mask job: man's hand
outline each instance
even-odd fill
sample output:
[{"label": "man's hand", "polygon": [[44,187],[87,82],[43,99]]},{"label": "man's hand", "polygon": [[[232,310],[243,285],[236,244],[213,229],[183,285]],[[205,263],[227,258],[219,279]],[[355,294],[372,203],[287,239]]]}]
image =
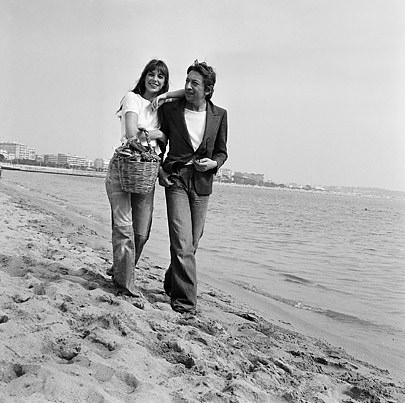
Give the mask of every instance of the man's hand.
[{"label": "man's hand", "polygon": [[158,174],[159,179],[159,183],[160,185],[165,187],[169,187],[175,183],[170,180],[170,174],[165,171],[164,170],[161,166],[159,169],[159,176]]},{"label": "man's hand", "polygon": [[214,169],[218,166],[217,161],[213,160],[209,158],[203,158],[199,159],[194,159],[193,162],[195,167],[197,171],[204,172],[209,170]]}]

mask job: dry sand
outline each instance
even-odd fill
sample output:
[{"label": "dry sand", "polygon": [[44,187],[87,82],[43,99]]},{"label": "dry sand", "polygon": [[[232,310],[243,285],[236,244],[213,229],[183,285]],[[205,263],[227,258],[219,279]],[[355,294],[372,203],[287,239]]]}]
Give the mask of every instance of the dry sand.
[{"label": "dry sand", "polygon": [[7,185],[0,180],[0,402],[312,402],[405,402],[405,384],[394,379],[389,372],[356,359],[341,349],[314,338],[310,338],[276,323],[267,322],[248,307],[217,289],[200,283],[198,315],[192,320],[172,311],[167,298],[162,291],[163,268],[155,265],[146,255],[137,270],[137,284],[144,298],[129,298],[116,293],[106,272],[111,264],[110,241],[102,236],[95,222],[87,221],[53,204],[27,197],[26,193]]}]

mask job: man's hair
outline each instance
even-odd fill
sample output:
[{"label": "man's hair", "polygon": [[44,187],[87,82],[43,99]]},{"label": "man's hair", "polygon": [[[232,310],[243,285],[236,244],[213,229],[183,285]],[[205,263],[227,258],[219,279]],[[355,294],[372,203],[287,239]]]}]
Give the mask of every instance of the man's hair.
[{"label": "man's hair", "polygon": [[153,59],[146,65],[135,87],[132,91],[137,94],[143,95],[145,91],[145,79],[147,74],[156,70],[164,76],[165,80],[164,84],[161,89],[157,95],[164,94],[162,93],[168,92],[169,88],[169,71],[167,65],[161,60]]},{"label": "man's hair", "polygon": [[203,78],[204,90],[209,93],[205,96],[205,100],[210,100],[212,96],[214,91],[214,87],[216,80],[216,74],[212,66],[207,65],[206,62],[199,62],[196,59],[193,64],[193,65],[189,66],[187,70],[187,75],[191,71],[195,71],[199,73]]}]

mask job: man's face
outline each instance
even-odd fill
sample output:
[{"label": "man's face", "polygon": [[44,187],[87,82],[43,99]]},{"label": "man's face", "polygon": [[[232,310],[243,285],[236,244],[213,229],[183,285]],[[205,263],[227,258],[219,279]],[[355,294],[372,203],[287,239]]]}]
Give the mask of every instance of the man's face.
[{"label": "man's face", "polygon": [[186,101],[192,104],[196,105],[200,105],[204,103],[206,94],[204,88],[203,78],[201,74],[193,70],[188,73],[186,80],[185,87],[185,95]]}]

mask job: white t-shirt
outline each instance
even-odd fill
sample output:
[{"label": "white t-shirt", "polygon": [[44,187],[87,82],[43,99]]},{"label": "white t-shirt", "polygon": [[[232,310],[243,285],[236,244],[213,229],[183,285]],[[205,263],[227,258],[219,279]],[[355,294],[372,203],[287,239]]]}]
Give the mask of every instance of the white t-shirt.
[{"label": "white t-shirt", "polygon": [[[121,143],[125,142],[127,139],[126,134],[125,121],[124,117],[127,112],[133,112],[137,114],[138,118],[138,127],[143,128],[149,131],[152,130],[159,129],[160,127],[158,119],[157,112],[152,110],[151,106],[151,102],[145,99],[141,96],[132,92],[128,92],[126,96],[121,101],[122,108],[117,114],[121,121]],[[151,140],[150,143],[155,149],[157,153],[161,152],[157,144],[156,140]],[[147,141],[143,141],[142,144],[147,145]]]},{"label": "white t-shirt", "polygon": [[206,115],[206,111],[193,111],[186,108],[185,107],[184,114],[187,128],[194,151],[196,151],[200,145],[202,141],[205,129]]}]

